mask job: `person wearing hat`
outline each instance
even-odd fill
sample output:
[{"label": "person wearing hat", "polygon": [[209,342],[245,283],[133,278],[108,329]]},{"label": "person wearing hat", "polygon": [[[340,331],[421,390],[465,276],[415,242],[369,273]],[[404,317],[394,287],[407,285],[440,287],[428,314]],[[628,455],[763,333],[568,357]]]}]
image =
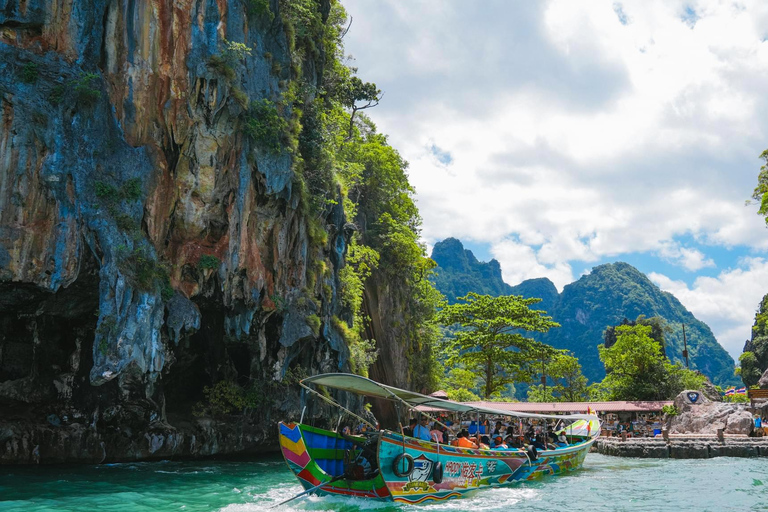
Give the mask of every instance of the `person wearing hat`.
[{"label": "person wearing hat", "polygon": [[557,438],[557,443],[558,447],[566,447],[568,446],[567,439],[565,434],[565,430],[561,430]]},{"label": "person wearing hat", "polygon": [[507,444],[504,441],[501,435],[497,435],[494,439],[494,444],[493,449],[496,450],[505,450],[509,448]]}]

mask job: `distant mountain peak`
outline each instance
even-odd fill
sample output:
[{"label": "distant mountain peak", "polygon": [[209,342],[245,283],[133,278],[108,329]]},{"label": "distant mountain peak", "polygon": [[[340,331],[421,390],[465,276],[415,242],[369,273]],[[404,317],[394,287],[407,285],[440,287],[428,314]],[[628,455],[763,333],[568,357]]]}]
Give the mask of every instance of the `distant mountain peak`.
[{"label": "distant mountain peak", "polygon": [[455,302],[456,297],[463,296],[470,292],[493,295],[507,295],[511,293],[511,287],[502,280],[501,266],[497,260],[492,259],[488,262],[481,262],[474,255],[471,250],[465,249],[461,241],[455,238],[448,238],[435,244],[431,256],[438,266],[433,277],[433,281],[438,289],[444,294],[449,302]]}]

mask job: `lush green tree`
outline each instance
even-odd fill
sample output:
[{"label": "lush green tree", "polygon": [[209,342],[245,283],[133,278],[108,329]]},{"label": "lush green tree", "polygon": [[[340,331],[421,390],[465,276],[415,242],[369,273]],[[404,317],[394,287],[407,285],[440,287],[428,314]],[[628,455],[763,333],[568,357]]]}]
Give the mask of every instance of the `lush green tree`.
[{"label": "lush green tree", "polygon": [[528,401],[535,402],[564,401],[573,402],[585,401],[588,397],[588,380],[582,373],[581,366],[577,358],[568,353],[557,354],[544,364],[543,370],[548,382],[547,386],[542,385],[530,386],[528,393]]},{"label": "lush green tree", "polygon": [[[659,343],[662,349],[662,353],[666,354],[666,342],[665,335],[671,334],[672,330],[663,318],[657,317],[647,317],[644,315],[639,315],[633,322],[624,317],[620,325],[630,325],[628,326],[640,325],[651,326],[650,337]],[[610,348],[616,341],[616,326],[608,326],[604,333],[604,346]]]},{"label": "lush green tree", "polygon": [[340,102],[352,111],[349,117],[349,123],[347,139],[352,139],[354,132],[354,123],[356,112],[377,106],[383,93],[377,88],[376,83],[364,82],[356,76],[351,76],[346,80],[344,80],[338,90]]},{"label": "lush green tree", "polygon": [[603,393],[611,400],[660,400],[671,399],[684,389],[701,389],[706,378],[697,372],[685,369],[676,364],[671,364],[662,353],[662,345],[651,337],[653,327],[649,325],[621,325],[616,327],[616,341],[609,349],[602,345],[598,347],[600,358],[605,365],[606,375],[600,387],[592,390],[596,393]]},{"label": "lush green tree", "polygon": [[446,306],[438,317],[444,325],[457,324],[463,328],[456,332],[455,336],[447,341],[448,365],[458,365],[477,374],[483,384],[482,396],[487,399],[499,393],[509,383],[520,381],[530,381],[535,373],[534,364],[559,352],[550,346],[522,335],[524,331],[544,332],[560,325],[550,320],[545,312],[529,309],[540,299],[527,299],[517,296],[494,297],[469,293],[454,304]]}]

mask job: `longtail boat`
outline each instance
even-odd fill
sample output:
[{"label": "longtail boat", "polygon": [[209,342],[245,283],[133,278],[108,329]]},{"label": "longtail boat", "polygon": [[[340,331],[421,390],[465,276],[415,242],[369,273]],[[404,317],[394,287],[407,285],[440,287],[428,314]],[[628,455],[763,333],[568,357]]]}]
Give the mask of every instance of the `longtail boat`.
[{"label": "longtail boat", "polygon": [[[299,422],[279,422],[279,440],[283,457],[305,490],[302,494],[339,495],[415,504],[470,496],[480,490],[567,472],[580,467],[600,431],[599,419],[594,413],[559,416],[541,414],[515,413],[444,400],[381,384],[361,376],[339,373],[318,375],[302,380],[301,385],[321,399],[340,408],[371,426],[372,430],[353,436],[318,428]],[[389,400],[422,413],[435,410],[471,415],[481,414],[498,417],[553,419],[559,421],[571,442],[556,449],[537,450],[531,446],[509,450],[463,448],[409,437],[400,432],[377,428],[331,398],[329,393],[319,393],[307,385],[311,385],[351,392],[366,397]]]}]

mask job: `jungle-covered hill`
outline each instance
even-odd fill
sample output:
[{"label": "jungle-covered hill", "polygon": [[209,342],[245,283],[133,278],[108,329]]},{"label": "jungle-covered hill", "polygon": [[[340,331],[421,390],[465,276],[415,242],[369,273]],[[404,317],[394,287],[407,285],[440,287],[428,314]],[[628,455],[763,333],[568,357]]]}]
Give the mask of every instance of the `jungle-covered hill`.
[{"label": "jungle-covered hill", "polygon": [[691,368],[700,370],[716,384],[722,385],[739,383],[734,374],[734,360],[716,340],[708,325],[695,318],[672,294],[662,291],[641,272],[627,263],[620,262],[598,266],[575,282],[567,285],[560,294],[548,278],[529,279],[515,286],[510,286],[502,280],[499,261],[481,262],[456,239],[450,238],[435,244],[432,257],[438,265],[434,279],[435,286],[451,302],[470,291],[492,295],[510,294],[541,298],[542,302],[535,307],[548,311],[561,326],[539,337],[544,341],[556,347],[570,350],[579,358],[585,375],[592,381],[600,381],[604,376],[604,368],[598,357],[597,347],[603,340],[603,332],[607,326],[619,324],[625,318],[632,320],[639,315],[658,316],[665,319],[672,331],[666,334],[666,353],[673,362],[682,361],[683,341],[681,324],[685,324]]}]

